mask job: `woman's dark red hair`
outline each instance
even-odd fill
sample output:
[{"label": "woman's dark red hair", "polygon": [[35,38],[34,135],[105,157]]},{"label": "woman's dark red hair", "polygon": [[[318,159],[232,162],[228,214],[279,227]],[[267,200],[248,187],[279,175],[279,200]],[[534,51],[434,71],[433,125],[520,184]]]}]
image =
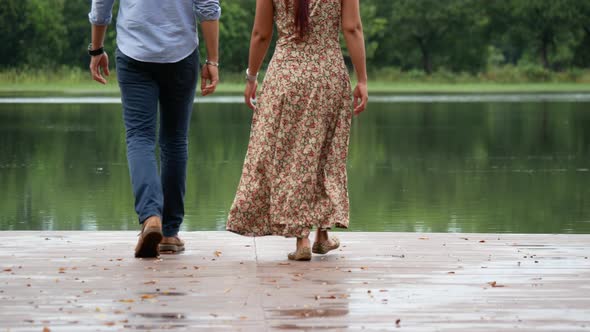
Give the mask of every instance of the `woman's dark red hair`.
[{"label": "woman's dark red hair", "polygon": [[[299,37],[303,37],[307,33],[309,29],[309,19],[310,13],[309,6],[310,0],[293,0],[295,3],[295,15],[294,22],[295,20],[295,25],[297,29]],[[290,0],[286,0],[288,5]]]}]

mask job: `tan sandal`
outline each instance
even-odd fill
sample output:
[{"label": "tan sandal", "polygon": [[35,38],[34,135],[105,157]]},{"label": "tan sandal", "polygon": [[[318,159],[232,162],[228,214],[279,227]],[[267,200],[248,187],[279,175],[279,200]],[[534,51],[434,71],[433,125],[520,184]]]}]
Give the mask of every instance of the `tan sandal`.
[{"label": "tan sandal", "polygon": [[[336,249],[340,247],[340,242],[338,238],[334,236],[331,236],[329,240],[321,242],[316,242],[314,243],[312,248],[312,252],[316,254],[326,254],[331,251]],[[330,239],[332,242],[334,243],[330,243]]]},{"label": "tan sandal", "polygon": [[300,261],[310,261],[312,256],[312,255],[311,251],[309,247],[303,247],[294,252],[288,254],[288,258],[289,260]]}]

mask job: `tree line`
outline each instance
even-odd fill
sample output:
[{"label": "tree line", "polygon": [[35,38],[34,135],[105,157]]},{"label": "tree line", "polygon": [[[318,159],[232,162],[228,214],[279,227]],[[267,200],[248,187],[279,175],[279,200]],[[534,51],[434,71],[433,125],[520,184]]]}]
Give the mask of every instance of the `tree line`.
[{"label": "tree line", "polygon": [[[388,0],[361,0],[361,9],[365,32],[368,67],[374,71],[389,67],[407,71],[418,70],[429,74],[441,70],[473,73],[484,72],[493,66],[518,65],[531,65],[553,71],[590,67],[590,1],[586,0]],[[87,16],[90,8],[90,0],[1,0],[0,8],[0,69],[12,68],[35,69],[63,66],[87,68],[88,60],[86,49],[90,39],[90,27]],[[255,0],[222,0],[222,17],[220,27],[220,50],[221,60],[226,70],[236,72],[242,71],[247,61],[250,32],[254,17]],[[115,47],[115,18],[107,36],[106,49],[112,54]],[[114,13],[116,19],[116,3]]]}]

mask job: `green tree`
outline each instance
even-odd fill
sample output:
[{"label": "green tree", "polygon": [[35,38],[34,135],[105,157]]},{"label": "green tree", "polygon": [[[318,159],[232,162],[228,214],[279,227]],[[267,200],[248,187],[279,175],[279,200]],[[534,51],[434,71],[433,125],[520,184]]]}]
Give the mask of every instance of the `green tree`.
[{"label": "green tree", "polygon": [[570,62],[574,55],[570,51],[576,37],[571,34],[574,29],[576,8],[583,1],[572,0],[533,1],[525,0],[513,0],[499,3],[503,8],[499,12],[507,21],[507,36],[511,42],[527,48],[530,53],[537,55],[544,68],[549,69],[553,68],[553,61],[560,62]]},{"label": "green tree", "polygon": [[[450,0],[446,1],[430,0],[393,0],[392,5],[392,22],[391,27],[394,33],[390,35],[391,40],[399,51],[402,65],[409,66],[415,66],[415,58],[411,52],[418,50],[422,68],[428,75],[433,72],[436,60],[442,64],[450,65],[459,69],[464,69],[465,65],[470,66],[463,56],[469,56],[471,61],[474,54],[479,58],[485,58],[486,51],[481,43],[471,43],[480,39],[484,27],[487,22],[477,1],[467,0]],[[461,50],[453,49],[457,44],[461,44]],[[476,65],[470,67],[477,67],[481,64],[481,60]]]}]

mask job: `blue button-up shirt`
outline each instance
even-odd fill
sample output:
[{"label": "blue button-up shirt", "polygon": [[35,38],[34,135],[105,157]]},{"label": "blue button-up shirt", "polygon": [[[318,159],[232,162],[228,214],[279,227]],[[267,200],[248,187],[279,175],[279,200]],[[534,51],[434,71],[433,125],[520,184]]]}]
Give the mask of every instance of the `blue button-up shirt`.
[{"label": "blue button-up shirt", "polygon": [[[117,20],[117,45],[120,51],[124,54],[134,59],[145,62],[168,63],[178,62],[192,53],[198,46],[198,38],[196,30],[196,21],[218,20],[221,12],[219,0],[120,0],[119,10]],[[111,22],[113,4],[115,0],[92,0],[92,6],[89,15],[90,22],[95,25],[106,25]]]}]

